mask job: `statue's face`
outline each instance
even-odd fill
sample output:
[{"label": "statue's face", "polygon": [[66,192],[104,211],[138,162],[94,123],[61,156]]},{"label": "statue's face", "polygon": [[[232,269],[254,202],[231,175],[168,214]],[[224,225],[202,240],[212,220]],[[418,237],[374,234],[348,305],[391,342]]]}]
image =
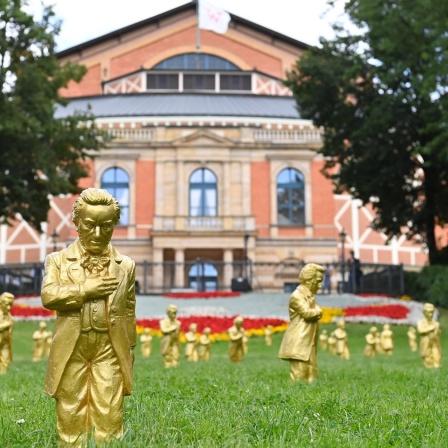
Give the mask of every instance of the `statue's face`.
[{"label": "statue's face", "polygon": [[428,320],[432,320],[434,312],[434,310],[432,309],[424,308],[423,313]]},{"label": "statue's face", "polygon": [[84,203],[81,208],[77,228],[80,240],[84,248],[91,254],[98,255],[102,253],[107,247],[111,239],[113,233],[115,212],[113,206],[101,205],[92,205]]},{"label": "statue's face", "polygon": [[13,300],[8,298],[6,298],[1,301],[0,302],[0,306],[4,314],[9,314],[10,311],[13,303]]},{"label": "statue's face", "polygon": [[167,314],[170,320],[175,320],[177,315],[177,311],[173,309],[168,309]]},{"label": "statue's face", "polygon": [[321,288],[323,279],[323,273],[321,272],[316,272],[315,276],[310,280],[309,284],[309,288],[312,294],[315,294]]}]

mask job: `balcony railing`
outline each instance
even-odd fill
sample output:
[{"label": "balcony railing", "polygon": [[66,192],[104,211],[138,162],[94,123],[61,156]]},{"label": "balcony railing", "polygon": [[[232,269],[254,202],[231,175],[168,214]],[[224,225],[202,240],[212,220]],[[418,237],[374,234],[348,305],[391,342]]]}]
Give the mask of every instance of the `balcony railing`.
[{"label": "balcony railing", "polygon": [[153,230],[156,231],[213,231],[251,231],[255,230],[255,224],[253,216],[177,216],[173,217],[165,216],[155,216]]},{"label": "balcony railing", "polygon": [[258,130],[254,132],[254,140],[262,142],[283,143],[314,143],[318,144],[322,143],[322,132],[318,129],[311,129],[309,130],[292,131],[286,130]]}]

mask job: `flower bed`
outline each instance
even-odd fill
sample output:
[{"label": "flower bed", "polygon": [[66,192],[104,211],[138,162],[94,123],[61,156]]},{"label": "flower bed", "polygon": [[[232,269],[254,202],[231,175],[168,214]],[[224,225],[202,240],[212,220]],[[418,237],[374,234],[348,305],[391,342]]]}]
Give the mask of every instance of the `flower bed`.
[{"label": "flower bed", "polygon": [[41,307],[28,306],[21,304],[17,305],[13,305],[11,309],[11,314],[15,320],[40,320],[53,319],[57,316],[55,312]]},{"label": "flower bed", "polygon": [[216,291],[212,292],[191,292],[167,293],[163,296],[167,298],[178,299],[210,299],[219,298],[236,297],[240,296],[240,292],[220,291]]}]

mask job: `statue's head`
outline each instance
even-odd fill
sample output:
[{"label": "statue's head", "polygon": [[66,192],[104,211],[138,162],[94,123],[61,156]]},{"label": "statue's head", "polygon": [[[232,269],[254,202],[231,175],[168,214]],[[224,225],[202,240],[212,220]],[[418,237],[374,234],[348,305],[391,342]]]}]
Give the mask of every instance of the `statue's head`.
[{"label": "statue's head", "polygon": [[75,225],[82,245],[90,254],[99,255],[105,251],[111,239],[115,225],[119,222],[120,216],[120,207],[118,201],[109,193],[106,190],[93,188],[89,188],[82,191],[79,197],[74,203],[72,213],[72,220]]},{"label": "statue's head", "polygon": [[149,333],[150,335],[150,328],[146,327],[144,330],[144,333],[148,335]]},{"label": "statue's head", "polygon": [[197,332],[197,324],[195,323],[191,323],[189,326],[189,331],[195,333]]},{"label": "statue's head", "polygon": [[45,329],[47,326],[48,325],[44,322],[40,322],[39,327],[41,330]]},{"label": "statue's head", "polygon": [[423,307],[423,313],[425,317],[429,320],[431,320],[433,317],[435,309],[434,305],[430,303],[425,303]]},{"label": "statue's head", "polygon": [[325,269],[323,266],[313,263],[307,263],[301,270],[299,276],[299,282],[305,286],[314,294],[321,288]]},{"label": "statue's head", "polygon": [[340,328],[344,329],[345,327],[345,321],[342,319],[340,319],[337,323],[337,327]]},{"label": "statue's head", "polygon": [[370,333],[375,334],[377,333],[377,327],[373,326],[370,328]]},{"label": "statue's head", "polygon": [[209,335],[211,333],[211,329],[209,327],[206,327],[205,329],[204,327],[203,334]]},{"label": "statue's head", "polygon": [[175,320],[175,317],[176,319],[178,309],[176,305],[170,304],[167,309],[167,315],[170,319],[171,320]]},{"label": "statue's head", "polygon": [[5,292],[0,295],[0,307],[4,314],[9,314],[12,307],[13,302],[14,298],[14,295],[8,292]]},{"label": "statue's head", "polygon": [[390,325],[389,324],[385,324],[383,327],[383,329],[388,331],[389,329],[390,331]]},{"label": "statue's head", "polygon": [[243,322],[243,318],[241,316],[237,316],[233,321],[234,325],[239,329],[242,327]]}]

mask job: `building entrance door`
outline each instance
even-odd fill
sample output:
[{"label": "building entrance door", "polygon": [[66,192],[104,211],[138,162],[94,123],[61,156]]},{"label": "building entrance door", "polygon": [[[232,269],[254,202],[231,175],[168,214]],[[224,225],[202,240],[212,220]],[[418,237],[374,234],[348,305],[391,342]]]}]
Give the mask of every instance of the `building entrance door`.
[{"label": "building entrance door", "polygon": [[190,268],[188,275],[189,283],[189,287],[198,291],[216,291],[218,287],[218,272],[216,268],[213,264],[199,261]]}]

